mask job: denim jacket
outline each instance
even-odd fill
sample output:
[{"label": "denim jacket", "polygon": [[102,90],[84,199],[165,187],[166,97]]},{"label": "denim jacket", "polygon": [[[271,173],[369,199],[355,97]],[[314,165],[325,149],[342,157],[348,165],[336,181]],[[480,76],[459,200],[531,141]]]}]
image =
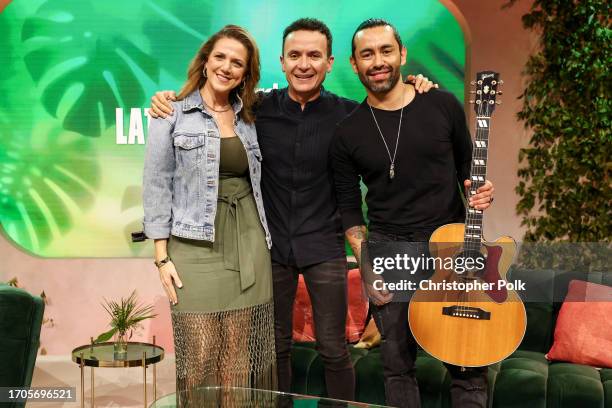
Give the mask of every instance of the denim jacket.
[{"label": "denim jacket", "polygon": [[[174,110],[173,114],[166,118],[151,119],[148,133],[143,178],[144,231],[147,237],[153,239],[161,239],[168,238],[170,234],[181,237],[214,242],[215,236],[214,224],[217,206],[220,152],[220,132],[214,120],[204,105],[198,89],[187,96],[184,100],[172,103]],[[246,124],[238,114],[242,108],[242,101],[238,98],[232,107],[236,115],[235,131],[245,148],[247,154],[251,184],[260,220],[265,232],[268,249],[272,244],[265,216],[260,186],[262,157],[258,143],[254,124]]]}]

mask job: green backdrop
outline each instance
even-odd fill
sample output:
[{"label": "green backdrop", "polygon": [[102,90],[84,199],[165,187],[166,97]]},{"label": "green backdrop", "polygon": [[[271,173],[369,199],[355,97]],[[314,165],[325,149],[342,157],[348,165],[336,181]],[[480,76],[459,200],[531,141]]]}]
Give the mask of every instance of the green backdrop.
[{"label": "green backdrop", "polygon": [[315,1],[305,2],[252,0],[248,1],[76,0],[14,0],[0,14],[0,218],[3,233],[21,249],[43,257],[121,257],[150,255],[151,245],[130,242],[130,232],[142,229],[141,180],[149,98],[157,89],[179,89],[185,77],[187,64],[206,37],[228,23],[245,26],[259,42],[262,58],[262,88],[284,87],[286,83],[279,64],[283,28],[299,17],[316,17],[326,21],[334,34],[335,66],[325,82],[325,88],[341,95],[360,100],[366,95],[349,65],[350,39],[356,26],[367,17],[386,18],[397,26],[408,49],[408,62],[403,71],[424,74],[463,100],[465,46],[461,28],[449,11],[436,0],[402,1]]}]

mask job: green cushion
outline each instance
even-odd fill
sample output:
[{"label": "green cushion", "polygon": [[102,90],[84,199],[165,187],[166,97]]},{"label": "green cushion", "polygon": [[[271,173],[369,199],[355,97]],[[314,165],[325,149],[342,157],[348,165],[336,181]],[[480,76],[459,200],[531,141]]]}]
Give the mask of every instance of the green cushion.
[{"label": "green cushion", "polygon": [[600,370],[600,375],[602,383],[603,382],[612,382],[612,368],[605,368]]},{"label": "green cushion", "polygon": [[382,372],[383,368],[379,353],[372,353],[372,352],[360,358],[355,364],[356,386],[356,400],[367,403],[376,404],[385,404],[385,392]]},{"label": "green cushion", "polygon": [[[292,351],[292,367],[293,374],[292,383],[292,391],[297,392],[298,389],[304,389],[303,394],[326,397],[327,393],[325,378],[324,364],[320,356],[316,351],[316,343],[312,342],[299,342],[294,344]],[[368,350],[349,347],[349,352],[354,367],[359,359],[368,354]],[[296,370],[301,375],[302,381],[296,381]],[[305,360],[293,366],[294,361],[300,359]],[[297,350],[298,355],[293,354]],[[306,373],[304,378],[302,373]]]},{"label": "green cushion", "polygon": [[612,369],[601,369],[600,374],[604,390],[604,407],[612,407]]},{"label": "green cushion", "polygon": [[599,371],[594,368],[582,365],[567,363],[552,363],[549,368],[548,391],[548,407],[571,408],[575,407],[588,408],[600,408],[604,406],[604,390]]},{"label": "green cushion", "polygon": [[[0,283],[0,387],[30,387],[40,341],[40,332],[44,309],[44,304],[41,298],[32,296],[24,290],[13,287]],[[24,407],[24,403],[9,403],[1,405],[9,408]]]},{"label": "green cushion", "polygon": [[450,406],[450,394],[449,390],[450,382],[450,376],[444,364],[421,350],[417,352],[416,373],[422,405],[422,408],[441,408]]},{"label": "green cushion", "polygon": [[520,350],[532,351],[537,352],[544,353],[548,352],[552,343],[554,325],[553,304],[541,302],[527,302],[525,306],[527,318],[527,329],[524,337],[519,347]]},{"label": "green cushion", "polygon": [[312,348],[294,345],[291,352],[292,368],[292,379],[291,392],[299,394],[308,394],[309,386],[308,381],[310,377],[311,366],[319,354]]},{"label": "green cushion", "polygon": [[509,357],[501,362],[501,367],[495,381],[495,387],[492,396],[492,406],[508,408],[517,407],[535,407],[546,408],[546,388],[548,372],[548,363],[543,354],[535,352],[518,350]]},{"label": "green cushion", "polygon": [[4,284],[0,284],[0,362],[0,387],[17,386],[30,386],[34,367],[39,345],[40,331],[44,309],[44,305],[41,298],[32,296],[24,290],[12,287]]},{"label": "green cushion", "polygon": [[544,353],[522,350],[517,350],[506,359],[501,362],[502,369],[509,364],[514,364],[515,361],[524,361],[528,364],[529,360],[540,363],[542,364],[534,367],[536,369],[542,369],[542,367],[546,367],[546,373],[549,362],[546,358]]}]

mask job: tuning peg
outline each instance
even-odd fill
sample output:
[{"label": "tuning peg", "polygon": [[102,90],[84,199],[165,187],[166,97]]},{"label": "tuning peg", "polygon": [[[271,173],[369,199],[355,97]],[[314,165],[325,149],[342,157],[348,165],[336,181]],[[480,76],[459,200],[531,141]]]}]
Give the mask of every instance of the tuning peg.
[{"label": "tuning peg", "polygon": [[503,91],[497,91],[497,95],[503,95]]},{"label": "tuning peg", "polygon": [[470,104],[474,104],[476,102],[474,100],[470,100],[469,102]]},{"label": "tuning peg", "polygon": [[476,83],[476,81],[471,81],[470,83],[471,85],[475,85]]},{"label": "tuning peg", "polygon": [[501,105],[503,103],[501,102],[503,101],[499,100],[495,102],[497,105]]},{"label": "tuning peg", "polygon": [[469,91],[470,94],[476,94],[476,91]]},{"label": "tuning peg", "polygon": [[499,80],[498,83],[499,85],[503,85],[504,83],[504,81],[503,80]]}]

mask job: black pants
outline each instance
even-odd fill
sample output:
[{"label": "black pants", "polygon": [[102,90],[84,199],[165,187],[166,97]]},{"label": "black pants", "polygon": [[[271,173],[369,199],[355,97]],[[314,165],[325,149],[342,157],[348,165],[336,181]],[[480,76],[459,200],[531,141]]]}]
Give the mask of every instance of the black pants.
[{"label": "black pants", "polygon": [[297,288],[299,273],[303,275],[311,301],[313,312],[317,349],[324,363],[328,398],[347,400],[355,400],[355,375],[346,344],[345,330],[347,309],[347,274],[346,259],[340,258],[302,268],[272,263],[275,322],[275,336],[279,391],[289,392],[291,384],[291,359],[290,352],[292,343],[293,309]]},{"label": "black pants", "polygon": [[[420,400],[415,373],[415,365],[417,345],[408,325],[408,303],[393,301],[379,307],[370,302],[371,311],[382,338],[381,348],[384,372],[385,393],[388,405],[404,408],[411,408],[420,407]],[[445,364],[451,376],[451,399],[453,408],[483,408],[487,406],[487,391],[488,387],[487,372],[487,367],[483,367],[462,369],[456,366]],[[420,234],[392,235],[373,231],[369,233],[368,240],[373,242],[406,241],[428,241],[432,232],[428,231]],[[420,256],[415,252],[414,256]]]}]

